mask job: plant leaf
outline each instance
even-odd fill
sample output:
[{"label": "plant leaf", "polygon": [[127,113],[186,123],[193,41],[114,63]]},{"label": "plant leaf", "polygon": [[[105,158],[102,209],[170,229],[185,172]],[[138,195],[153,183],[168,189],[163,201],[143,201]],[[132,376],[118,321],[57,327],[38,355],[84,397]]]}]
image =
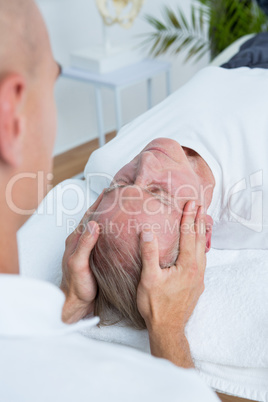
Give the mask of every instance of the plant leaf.
[{"label": "plant leaf", "polygon": [[179,21],[172,9],[171,9],[167,7],[166,6],[165,11],[166,15],[168,24],[169,23],[171,23],[172,26],[177,29],[181,29],[181,26]]},{"label": "plant leaf", "polygon": [[186,18],[182,10],[179,9],[178,12],[179,10],[179,16],[181,20],[181,24],[184,29],[188,31],[189,31],[189,26],[187,22]]},{"label": "plant leaf", "polygon": [[193,5],[191,5],[191,14],[192,24],[193,30],[196,30],[196,22],[195,13],[195,9]]},{"label": "plant leaf", "polygon": [[169,51],[173,54],[177,54],[181,51],[187,49],[188,53],[186,60],[193,58],[197,61],[206,53],[210,50],[212,58],[214,57],[237,39],[242,36],[250,33],[268,31],[268,17],[264,14],[255,1],[245,0],[196,0],[195,4],[191,6],[191,16],[188,21],[184,13],[180,8],[175,11],[168,7],[164,7],[162,14],[163,20],[146,15],[145,19],[152,28],[153,32],[142,35],[144,39],[141,45],[150,49],[150,53],[154,56],[166,53]]},{"label": "plant leaf", "polygon": [[149,15],[145,15],[145,20],[154,28],[159,31],[165,30],[167,29],[166,27],[162,22],[155,18]]}]

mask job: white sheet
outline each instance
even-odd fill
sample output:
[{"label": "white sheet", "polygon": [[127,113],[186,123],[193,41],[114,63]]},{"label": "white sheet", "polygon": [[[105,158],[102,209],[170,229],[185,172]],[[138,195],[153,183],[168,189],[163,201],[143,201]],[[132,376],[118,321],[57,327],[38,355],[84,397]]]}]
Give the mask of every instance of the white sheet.
[{"label": "white sheet", "polygon": [[[206,289],[188,326],[187,332],[193,356],[200,371],[207,383],[219,391],[259,401],[268,401],[265,381],[268,385],[268,275],[268,250],[227,251],[213,250],[208,254],[208,267],[206,273]],[[64,250],[65,238],[70,231],[67,226],[78,224],[86,209],[98,197],[95,193],[86,189],[86,182],[76,180],[68,180],[54,189],[40,206],[38,211],[20,231],[18,235],[21,274],[59,284],[61,277],[61,261]],[[148,352],[149,346],[146,331],[138,332],[129,328],[114,327],[94,328],[82,333],[92,338],[128,345]],[[77,194],[84,200],[77,209]],[[41,213],[44,207],[49,214]],[[80,194],[88,193],[88,199]]]},{"label": "white sheet", "polygon": [[41,204],[36,212],[18,232],[18,243],[21,274],[35,278],[48,281],[57,285],[61,283],[61,263],[65,248],[65,239],[78,225],[85,212],[96,200],[97,196],[87,185],[85,181],[72,179],[64,181],[51,191]]}]

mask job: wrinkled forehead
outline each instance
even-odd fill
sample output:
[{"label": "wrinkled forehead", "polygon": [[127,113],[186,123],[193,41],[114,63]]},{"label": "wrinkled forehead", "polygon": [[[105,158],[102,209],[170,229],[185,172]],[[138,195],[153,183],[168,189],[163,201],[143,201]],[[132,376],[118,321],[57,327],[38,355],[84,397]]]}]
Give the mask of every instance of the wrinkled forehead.
[{"label": "wrinkled forehead", "polygon": [[171,198],[165,197],[160,194],[152,194],[149,190],[140,188],[139,186],[133,185],[124,185],[109,189],[104,194],[103,199],[98,208],[97,212],[100,218],[107,217],[114,220],[136,216],[137,217],[154,217],[161,215],[172,215],[174,211],[174,206],[172,203]]},{"label": "wrinkled forehead", "polygon": [[160,258],[164,261],[165,257],[171,258],[166,255],[169,249],[175,250],[175,255],[178,248],[181,214],[169,206],[154,197],[143,190],[140,194],[134,191],[129,185],[128,188],[118,188],[111,191],[104,195],[103,199],[97,210],[97,220],[102,234],[111,235],[117,240],[122,240],[132,245],[137,245],[140,234],[143,230],[152,230],[158,239],[160,254]]},{"label": "wrinkled forehead", "polygon": [[189,199],[188,194],[184,194],[182,191],[177,194],[164,190],[160,187],[154,185],[153,189],[149,188],[144,188],[135,184],[125,184],[121,185],[112,186],[105,191],[103,199],[98,209],[98,213],[107,216],[116,216],[117,214],[122,212],[127,215],[133,215],[137,216],[142,215],[153,216],[162,215],[167,216],[171,215],[182,216],[182,212],[186,203]]}]

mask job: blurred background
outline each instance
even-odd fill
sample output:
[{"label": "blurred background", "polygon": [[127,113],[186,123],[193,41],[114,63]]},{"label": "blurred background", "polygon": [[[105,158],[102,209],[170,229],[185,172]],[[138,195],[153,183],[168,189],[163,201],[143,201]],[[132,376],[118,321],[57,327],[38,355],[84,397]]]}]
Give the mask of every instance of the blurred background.
[{"label": "blurred background", "polygon": [[[94,0],[36,0],[46,21],[48,28],[55,58],[62,66],[68,66],[70,62],[70,53],[75,50],[88,47],[93,44],[99,44],[102,40],[102,20]],[[93,86],[87,84],[60,78],[56,86],[56,98],[58,110],[58,131],[54,153],[57,155],[98,137],[95,97]],[[144,19],[144,15],[149,14],[160,19],[163,7],[168,5],[175,8],[179,5],[186,15],[190,16],[192,0],[146,0],[139,15],[130,29],[123,29],[118,24],[109,28],[109,34],[113,44],[126,43],[134,37],[139,44],[142,40],[136,36],[153,30]],[[122,95],[122,116],[124,125],[147,110],[146,83],[144,82],[123,90]],[[185,55],[182,51],[175,59],[169,56],[161,56],[161,59],[172,61],[172,91],[176,90],[200,69],[209,63],[209,55],[204,56],[198,63],[189,62],[184,64]],[[112,132],[116,128],[114,97],[113,93],[107,89],[102,89],[105,132]],[[157,86],[153,80],[153,103],[155,104],[164,99],[166,92],[164,74],[156,78]]]},{"label": "blurred background", "polygon": [[[198,71],[213,61],[214,65],[219,66],[228,61],[232,55],[239,51],[240,45],[257,33],[268,31],[268,0],[35,0],[43,15],[47,25],[55,59],[63,66],[65,77],[61,76],[56,85],[55,91],[58,114],[58,127],[54,155],[53,185],[68,178],[75,177],[83,178],[83,170],[91,153],[99,147],[99,133],[107,134],[106,141],[111,140],[116,134],[116,114],[115,93],[109,88],[101,88],[97,98],[102,107],[97,109],[95,87],[98,88],[99,77],[103,80],[103,74],[97,76],[90,82],[77,81],[77,73],[81,74],[81,64],[75,71],[76,78],[66,79],[66,68],[75,67],[70,55],[84,49],[91,54],[94,47],[103,45],[104,20],[109,21],[110,16],[117,10],[120,16],[127,14],[131,9],[131,5],[136,5],[139,12],[130,28],[125,30],[118,22],[106,28],[105,32],[113,49],[117,46],[126,46],[129,53],[122,53],[120,58],[131,61],[133,41],[143,60],[148,58],[151,49],[155,49],[149,57],[169,62],[171,66],[171,92],[175,91],[185,83]],[[131,121],[146,111],[148,106],[147,79],[152,76],[152,104],[156,105],[167,97],[166,73],[154,76],[149,67],[149,75],[136,83],[123,89],[118,96],[121,107],[121,126]],[[128,69],[122,70],[122,66],[114,72],[120,76],[131,76]],[[132,75],[138,73],[138,65],[133,64]],[[103,116],[97,114],[97,110],[103,110]],[[142,46],[143,40],[147,40],[146,46]],[[153,70],[158,62],[153,61]],[[146,69],[143,63],[142,72]]]}]

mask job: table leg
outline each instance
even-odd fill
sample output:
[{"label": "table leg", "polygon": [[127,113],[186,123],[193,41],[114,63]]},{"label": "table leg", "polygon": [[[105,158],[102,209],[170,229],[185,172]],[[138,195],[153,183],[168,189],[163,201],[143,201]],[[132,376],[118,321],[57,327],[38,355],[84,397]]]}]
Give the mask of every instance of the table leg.
[{"label": "table leg", "polygon": [[116,112],[116,116],[117,132],[121,129],[122,125],[122,114],[120,98],[120,89],[116,88],[115,89],[115,100]]},{"label": "table leg", "polygon": [[152,97],[152,78],[150,78],[147,80],[147,84],[148,98],[148,110],[152,108],[152,102],[153,104]]},{"label": "table leg", "polygon": [[95,86],[95,93],[97,112],[97,118],[99,137],[99,143],[100,147],[104,145],[105,145],[105,137],[103,119],[102,103],[101,94],[101,89],[99,86]]},{"label": "table leg", "polygon": [[166,73],[166,87],[167,95],[168,97],[171,93],[171,71],[169,68]]}]

